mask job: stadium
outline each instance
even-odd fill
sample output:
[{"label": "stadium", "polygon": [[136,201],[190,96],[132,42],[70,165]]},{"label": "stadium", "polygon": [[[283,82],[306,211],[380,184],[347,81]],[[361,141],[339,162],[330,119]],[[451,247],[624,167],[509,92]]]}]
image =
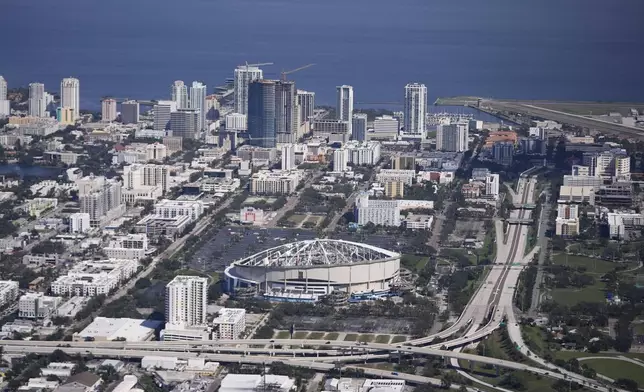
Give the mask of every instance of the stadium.
[{"label": "stadium", "polygon": [[339,291],[349,294],[381,293],[388,292],[392,284],[398,280],[400,272],[400,254],[370,245],[341,240],[325,239],[314,239],[285,244],[258,253],[233,263],[225,269],[225,278],[228,292],[245,291],[252,288],[272,300],[315,301],[320,296]]}]

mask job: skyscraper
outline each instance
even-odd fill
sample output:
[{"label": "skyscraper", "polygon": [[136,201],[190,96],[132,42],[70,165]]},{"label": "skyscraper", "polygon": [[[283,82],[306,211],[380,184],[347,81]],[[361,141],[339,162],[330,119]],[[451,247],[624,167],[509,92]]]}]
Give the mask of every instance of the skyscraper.
[{"label": "skyscraper", "polygon": [[199,131],[200,114],[201,116],[200,109],[178,109],[178,110],[170,113],[170,128],[173,132],[173,136],[175,136],[194,139]]},{"label": "skyscraper", "polygon": [[243,65],[236,68],[234,72],[234,93],[235,113],[248,114],[249,92],[249,86],[251,82],[258,80],[263,79],[263,72],[260,68],[253,66],[247,66]]},{"label": "skyscraper", "polygon": [[295,149],[294,145],[289,143],[282,146],[282,150],[281,165],[282,170],[290,170],[295,168]]},{"label": "skyscraper", "polygon": [[6,100],[7,98],[7,90],[8,90],[6,81],[2,75],[0,75],[0,100]]},{"label": "skyscraper", "polygon": [[7,83],[5,79],[0,75],[0,117],[9,116],[10,114],[10,103],[7,99]]},{"label": "skyscraper", "polygon": [[404,134],[409,135],[420,136],[424,137],[425,133],[426,114],[427,106],[427,89],[424,84],[412,83],[405,86],[404,117]]},{"label": "skyscraper", "polygon": [[80,89],[79,80],[75,78],[64,78],[61,83],[60,91],[61,101],[60,107],[68,107],[72,109],[75,117],[73,118],[80,118],[80,108],[79,95]]},{"label": "skyscraper", "polygon": [[297,133],[299,126],[297,111],[297,99],[295,83],[291,81],[277,81],[275,84],[275,116],[276,122],[275,126],[276,138],[276,143],[293,143],[297,141]]},{"label": "skyscraper", "polygon": [[155,104],[153,108],[154,112],[154,130],[164,130],[169,129],[171,113],[177,110],[176,102],[172,101],[158,101],[156,105]]},{"label": "skyscraper", "polygon": [[315,93],[302,90],[297,90],[297,94],[298,104],[300,108],[299,111],[299,119],[300,123],[304,123],[306,121],[311,121],[314,115],[315,99]]},{"label": "skyscraper", "polygon": [[107,98],[109,99],[103,99],[101,104],[102,110],[102,120],[104,121],[111,122],[116,120],[117,116],[116,100]]},{"label": "skyscraper", "polygon": [[275,103],[275,97],[276,85],[275,81],[261,79],[250,83],[248,87],[248,127],[249,141],[250,145],[271,148],[276,147],[276,137],[275,126],[276,122]]},{"label": "skyscraper", "polygon": [[442,124],[437,127],[436,144],[436,150],[455,152],[463,152],[468,150],[468,141],[469,135],[468,128],[468,123],[460,122],[459,123],[449,124]]},{"label": "skyscraper", "polygon": [[189,107],[187,86],[180,80],[176,80],[171,87],[171,93],[172,99],[176,104],[177,108],[187,108]]},{"label": "skyscraper", "polygon": [[29,114],[30,116],[39,117],[46,117],[46,102],[45,95],[44,84],[40,83],[30,83],[29,86],[29,102],[28,100]]},{"label": "skyscraper", "polygon": [[127,124],[135,124],[139,122],[140,107],[138,102],[133,100],[128,100],[130,101],[123,102],[121,106],[121,119],[122,123]]},{"label": "skyscraper", "polygon": [[367,126],[367,122],[368,116],[364,113],[357,113],[353,115],[352,122],[352,140],[364,141],[366,140]]},{"label": "skyscraper", "polygon": [[179,275],[166,285],[165,309],[166,323],[175,326],[186,327],[206,325],[208,280],[204,277]]},{"label": "skyscraper", "polygon": [[199,110],[198,126],[198,130],[203,130],[207,128],[207,124],[206,117],[207,112],[206,103],[207,89],[206,85],[200,82],[194,81],[190,89],[190,108]]},{"label": "skyscraper", "polygon": [[337,86],[337,106],[336,111],[337,119],[347,121],[349,122],[349,133],[351,133],[351,124],[353,113],[354,102],[353,93],[353,87],[347,85]]}]

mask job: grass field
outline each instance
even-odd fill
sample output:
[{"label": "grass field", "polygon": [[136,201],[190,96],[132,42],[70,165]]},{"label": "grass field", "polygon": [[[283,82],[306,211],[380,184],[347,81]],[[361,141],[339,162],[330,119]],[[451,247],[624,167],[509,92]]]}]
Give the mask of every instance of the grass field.
[{"label": "grass field", "polygon": [[337,340],[339,336],[339,333],[335,332],[330,332],[332,333],[327,333],[324,337],[325,340]]},{"label": "grass field", "polygon": [[553,264],[560,265],[567,265],[571,267],[586,267],[587,273],[594,275],[602,275],[613,270],[613,269],[624,264],[616,263],[610,261],[602,260],[584,256],[568,255],[560,253],[553,256]]},{"label": "grass field", "polygon": [[354,333],[350,333],[345,335],[344,341],[356,341],[358,339],[359,335]]},{"label": "grass field", "polygon": [[594,360],[581,361],[581,364],[586,364],[596,370],[600,374],[613,379],[628,378],[637,382],[639,386],[644,386],[644,367],[627,361],[606,359],[592,359]]},{"label": "grass field", "polygon": [[426,265],[429,261],[429,257],[415,255],[411,254],[403,254],[401,257],[401,262],[403,266],[412,271],[417,272],[422,270]]},{"label": "grass field", "polygon": [[551,292],[552,298],[557,302],[570,306],[574,305],[581,302],[604,302],[606,299],[605,284],[600,281],[601,276],[611,271],[621,264],[603,260],[582,256],[568,255],[559,253],[553,257],[553,263],[557,265],[566,265],[572,267],[586,267],[586,273],[595,278],[595,284],[586,287],[582,289],[574,288],[553,289]]},{"label": "grass field", "polygon": [[605,286],[602,282],[598,282],[592,286],[588,286],[582,289],[570,288],[555,289],[551,290],[551,294],[554,301],[565,305],[572,306],[582,302],[602,302],[606,301],[606,295],[604,291]]},{"label": "grass field", "polygon": [[543,355],[548,349],[548,344],[545,339],[546,338],[543,330],[536,326],[522,326],[521,329],[525,336],[526,343],[531,350],[540,355]]},{"label": "grass field", "polygon": [[388,344],[390,339],[390,335],[377,335],[375,341],[377,342],[375,343]]},{"label": "grass field", "polygon": [[309,332],[307,331],[297,331],[293,334],[293,338],[296,339],[304,339],[308,336]]},{"label": "grass field", "polygon": [[307,339],[312,340],[320,340],[324,338],[325,334],[324,332],[312,332],[308,335]]},{"label": "grass field", "polygon": [[290,336],[290,332],[288,331],[279,331],[276,335],[275,337],[278,339],[288,339]]},{"label": "grass field", "polygon": [[[561,350],[554,353],[555,359],[562,359],[566,361],[572,358],[592,357],[601,356],[624,356],[630,358],[635,358],[644,361],[644,353],[630,353],[610,352],[590,353],[586,352]],[[644,368],[641,370],[644,371]]]},{"label": "grass field", "polygon": [[297,214],[290,216],[288,219],[288,221],[292,222],[297,225],[298,225],[306,219],[306,215]]},{"label": "grass field", "polygon": [[358,341],[361,342],[371,342],[375,339],[375,335],[371,334],[362,334],[358,337]]},{"label": "grass field", "polygon": [[397,335],[393,337],[391,341],[391,344],[404,342],[407,341],[407,336],[401,335]]}]

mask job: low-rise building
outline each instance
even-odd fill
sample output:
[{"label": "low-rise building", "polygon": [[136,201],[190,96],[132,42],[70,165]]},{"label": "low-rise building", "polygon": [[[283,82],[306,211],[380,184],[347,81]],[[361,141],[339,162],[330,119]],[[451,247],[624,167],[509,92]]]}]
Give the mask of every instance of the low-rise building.
[{"label": "low-rise building", "polygon": [[16,301],[18,297],[19,289],[19,285],[17,281],[1,280],[0,283],[0,308],[10,304]]},{"label": "low-rise building", "polygon": [[288,392],[296,389],[295,380],[286,376],[266,374],[265,375],[257,374],[227,374],[222,380],[219,392],[254,392],[270,388],[271,391],[278,392]]},{"label": "low-rise building", "polygon": [[135,274],[139,266],[138,260],[130,259],[110,259],[106,260],[90,260],[81,262],[77,264],[65,275],[58,277],[51,285],[51,290],[53,294],[63,296],[67,295],[76,296],[95,296],[103,294],[107,295],[125,281]]},{"label": "low-rise building", "polygon": [[47,296],[42,293],[27,293],[19,298],[18,315],[21,318],[29,318],[33,319],[48,318],[56,315],[56,311],[60,305],[62,301],[60,297]]},{"label": "low-rise building", "polygon": [[70,377],[73,371],[77,366],[74,362],[50,362],[47,367],[41,369],[41,376],[55,376],[59,378],[63,378]]},{"label": "low-rise building", "polygon": [[356,200],[355,216],[358,224],[362,226],[371,223],[384,226],[400,226],[400,208],[397,200],[370,200],[368,194],[362,193]]},{"label": "low-rise building", "polygon": [[103,382],[100,377],[92,373],[85,371],[87,372],[78,373],[74,375],[65,381],[55,392],[97,392]]},{"label": "low-rise building", "polygon": [[434,217],[430,215],[420,214],[413,214],[409,213],[402,221],[405,228],[413,230],[427,230],[431,229],[433,222]]},{"label": "low-rise building", "polygon": [[295,192],[300,182],[300,174],[297,170],[285,171],[275,171],[263,170],[256,173],[251,176],[250,191],[251,194],[290,194]]},{"label": "low-rise building", "polygon": [[248,207],[243,207],[240,211],[240,222],[246,224],[262,225],[265,221],[265,215],[263,210],[246,206]]},{"label": "low-rise building", "polygon": [[246,310],[239,308],[221,308],[218,316],[213,321],[213,339],[236,339],[240,338],[246,327]]},{"label": "low-rise building", "polygon": [[38,218],[46,211],[50,209],[56,208],[58,204],[58,199],[54,198],[42,198],[38,197],[27,201],[27,206],[26,204],[25,210],[30,216]]},{"label": "low-rise building", "polygon": [[386,169],[382,169],[376,175],[376,180],[381,183],[385,183],[395,181],[403,182],[406,185],[411,185],[416,175],[415,170],[406,170]]},{"label": "low-rise building", "polygon": [[122,340],[132,342],[138,342],[147,341],[153,339],[157,331],[161,328],[162,322],[154,320],[123,318],[116,318],[96,317],[85,329],[73,335],[73,341],[111,341]]},{"label": "low-rise building", "polygon": [[148,239],[146,234],[130,234],[122,236],[117,236],[111,239],[107,247],[103,248],[104,251],[108,258],[119,259],[134,259],[138,260],[144,258],[148,249]]}]

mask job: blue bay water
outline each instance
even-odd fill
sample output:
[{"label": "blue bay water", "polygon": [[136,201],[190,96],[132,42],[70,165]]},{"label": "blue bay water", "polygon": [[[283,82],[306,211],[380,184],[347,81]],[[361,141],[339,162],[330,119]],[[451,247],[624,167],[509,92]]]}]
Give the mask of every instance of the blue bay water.
[{"label": "blue bay water", "polygon": [[274,66],[264,68],[268,77],[277,77],[280,71],[316,62],[316,66],[290,76],[301,88],[317,92],[318,103],[334,104],[335,85],[353,84],[356,102],[402,101],[403,86],[412,80],[427,84],[431,101],[439,96],[474,95],[505,98],[644,101],[644,0],[543,0],[539,1],[479,0],[177,0],[0,0],[0,72],[12,87],[35,81],[44,82],[48,91],[57,91],[61,78],[73,75],[81,80],[81,107],[96,110],[103,95],[147,99],[169,97],[169,86],[175,79],[204,81],[210,86],[220,85],[243,62],[275,62]]}]

